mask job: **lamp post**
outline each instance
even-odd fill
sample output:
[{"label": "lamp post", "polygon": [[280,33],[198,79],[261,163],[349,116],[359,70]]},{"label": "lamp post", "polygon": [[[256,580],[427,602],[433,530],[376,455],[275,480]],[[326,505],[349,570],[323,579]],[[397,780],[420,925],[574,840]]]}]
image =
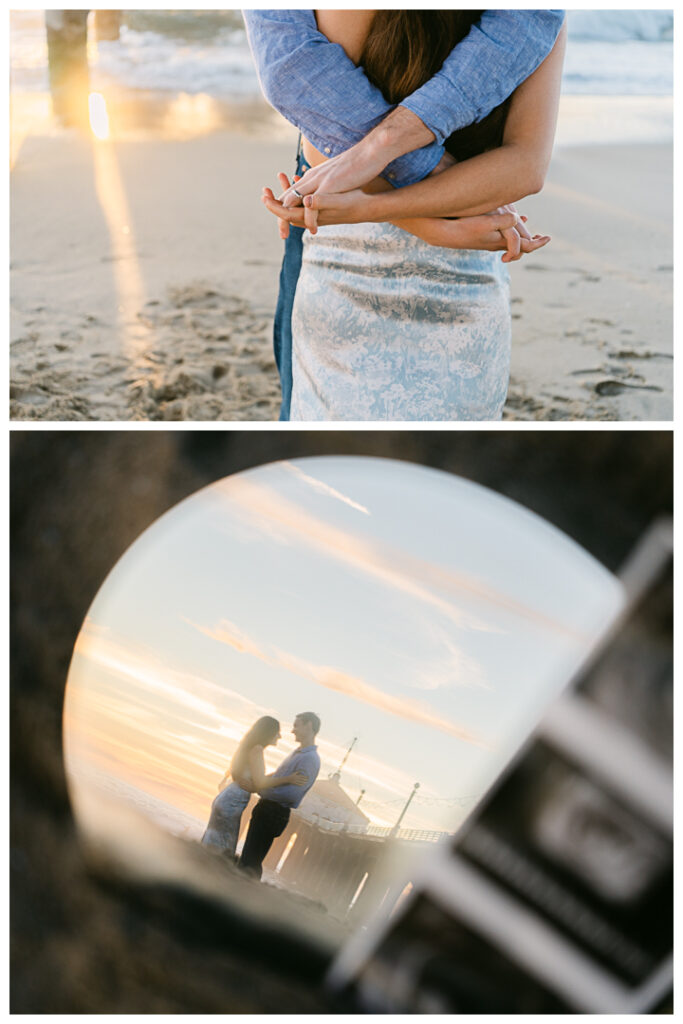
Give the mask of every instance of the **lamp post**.
[{"label": "lamp post", "polygon": [[341,762],[335,772],[331,773],[328,777],[333,780],[339,782],[341,778],[341,772],[351,752],[357,741],[358,737],[354,737]]},{"label": "lamp post", "polygon": [[394,838],[398,832],[400,824],[403,819],[408,808],[416,792],[420,787],[420,783],[416,782],[405,804],[397,821],[391,830],[390,834],[390,838]]}]

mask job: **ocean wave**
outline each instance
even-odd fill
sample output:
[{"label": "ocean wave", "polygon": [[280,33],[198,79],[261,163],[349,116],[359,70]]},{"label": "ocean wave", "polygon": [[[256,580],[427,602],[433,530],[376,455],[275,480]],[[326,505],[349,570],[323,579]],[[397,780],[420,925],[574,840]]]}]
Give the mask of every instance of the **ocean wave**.
[{"label": "ocean wave", "polygon": [[[93,72],[102,79],[125,83],[128,88],[166,91],[181,89],[189,93],[205,92],[215,96],[242,97],[259,94],[258,81],[243,29],[233,26],[219,28],[210,41],[203,41],[194,36],[191,41],[175,34],[124,27],[120,42],[99,44]],[[666,38],[673,19],[665,12],[569,12],[570,37],[563,78],[563,92],[573,94],[624,95],[666,95],[672,93],[673,71],[673,48]],[[659,39],[659,46],[644,39]]]},{"label": "ocean wave", "polygon": [[637,40],[648,42],[673,41],[673,10],[649,11],[602,10],[604,11],[569,11],[567,17],[568,30],[570,39],[593,40],[613,43]]},{"label": "ocean wave", "polygon": [[563,74],[562,90],[564,94],[627,95],[653,96],[673,95],[673,43],[663,42],[656,45],[640,41],[629,41],[617,44],[607,44],[601,41],[584,39],[574,39],[568,44]]},{"label": "ocean wave", "polygon": [[182,90],[189,93],[205,93],[218,96],[240,96],[258,93],[258,81],[244,31],[239,29],[223,29],[210,41],[194,40],[190,42],[153,31],[139,31],[123,26],[120,41],[99,43],[92,70],[96,83],[98,78],[125,84],[127,88],[166,91]]},{"label": "ocean wave", "polygon": [[[91,48],[92,87],[99,89],[112,85],[128,89],[164,92],[206,93],[217,98],[248,99],[259,95],[259,86],[241,17],[238,11],[128,11],[118,42],[101,42]],[[564,94],[627,95],[671,95],[673,82],[672,11],[602,11],[572,11],[568,12],[569,40],[562,87]],[[17,11],[11,17],[11,61],[12,89],[23,93],[48,90],[47,53],[42,13]]]}]

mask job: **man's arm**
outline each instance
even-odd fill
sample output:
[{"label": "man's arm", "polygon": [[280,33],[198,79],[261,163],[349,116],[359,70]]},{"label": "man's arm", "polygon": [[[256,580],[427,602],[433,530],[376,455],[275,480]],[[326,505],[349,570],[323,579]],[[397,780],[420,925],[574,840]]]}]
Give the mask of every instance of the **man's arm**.
[{"label": "man's arm", "polygon": [[[243,10],[243,16],[262,91],[268,102],[301,131],[320,152],[330,156],[338,156],[365,138],[393,109],[379,90],[368,81],[363,70],[353,63],[340,45],[331,42],[318,29],[313,10]],[[403,122],[392,121],[399,131],[392,131],[390,139],[380,139],[387,144],[387,157],[380,170],[391,160],[388,144],[396,144],[396,135],[405,136],[406,150],[415,150],[394,169],[397,185],[420,180],[431,172],[441,159],[443,147],[435,142],[432,132],[411,112],[403,111]],[[405,121],[410,124],[412,131],[407,131]]]},{"label": "man's arm", "polygon": [[[334,158],[352,149],[348,158],[339,159],[324,173],[324,192],[339,192],[362,185],[381,172],[395,185],[405,185],[422,179],[438,165],[444,150],[436,143],[426,144],[435,136],[441,142],[455,129],[482,118],[501,102],[540,64],[552,47],[563,20],[563,11],[485,11],[480,21],[448,57],[439,73],[393,111],[381,94],[347,56],[342,47],[329,41],[318,29],[313,11],[243,11],[245,21],[264,96],[322,152]],[[320,174],[316,168],[307,176],[302,195],[319,189],[323,182],[309,187]]]},{"label": "man's arm", "polygon": [[563,29],[551,53],[536,71],[516,90],[511,102],[500,146],[456,164],[435,177],[400,190],[390,189],[375,194],[351,191],[335,196],[317,195],[306,198],[305,204],[312,212],[325,211],[329,214],[336,204],[339,208],[355,202],[360,208],[356,210],[357,220],[387,220],[421,217],[467,217],[476,216],[541,190],[552,154],[559,103],[567,29]]},{"label": "man's arm", "polygon": [[[347,223],[370,221],[390,221],[433,244],[459,248],[500,248],[500,243],[490,246],[493,229],[502,230],[508,242],[506,262],[547,243],[548,236],[530,237],[524,226],[492,224],[489,217],[476,216],[508,202],[540,190],[551,157],[559,99],[566,32],[563,28],[550,54],[542,64],[515,92],[510,105],[501,146],[459,163],[433,178],[402,189],[376,190],[382,184],[378,179],[363,190],[353,190],[333,195],[318,193],[304,197],[304,208],[286,208],[275,200],[270,190],[264,190],[263,201],[269,210],[285,222],[303,225],[315,233],[317,223]],[[431,218],[462,216],[468,221],[432,223]],[[281,186],[288,191],[289,181],[285,175],[279,175]],[[430,223],[420,224],[419,218],[430,218]]]},{"label": "man's arm", "polygon": [[[298,806],[303,797],[313,784],[318,772],[318,767],[309,753],[297,753],[287,760],[288,766],[286,773],[281,776],[277,774],[282,771],[282,764],[270,777],[275,782],[279,777],[282,781],[278,784],[266,791],[267,799],[273,799],[288,806]],[[296,773],[302,773],[307,777],[302,786],[284,780]]]},{"label": "man's arm", "polygon": [[402,105],[417,115],[441,143],[457,130],[482,119],[509,96],[536,70],[552,50],[564,20],[564,10],[488,10],[483,12],[478,24],[473,25],[465,39],[447,57],[441,69],[426,83],[403,101]]}]

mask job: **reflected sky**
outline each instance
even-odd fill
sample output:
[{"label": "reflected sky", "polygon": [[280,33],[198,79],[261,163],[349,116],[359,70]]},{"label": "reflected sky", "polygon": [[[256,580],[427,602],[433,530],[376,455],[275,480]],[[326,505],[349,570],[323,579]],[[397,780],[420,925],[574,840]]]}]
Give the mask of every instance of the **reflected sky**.
[{"label": "reflected sky", "polygon": [[393,826],[415,782],[421,786],[403,821],[404,827],[453,830],[490,783],[623,602],[619,582],[577,546],[537,517],[492,492],[455,477],[405,463],[340,457],[274,464],[221,481],[181,503],[144,533],[113,570],[92,606],[77,643],[69,676],[65,709],[65,748],[70,771],[80,777],[105,773],[203,821],[238,740],[258,716],[271,713],[282,722],[283,738],[267,755],[271,770],[295,746],[288,728],[298,711],[316,710],[323,722],[319,740],[323,779],[337,767],[354,736],[359,739],[342,774],[342,786],[353,800],[366,790],[361,807],[373,823]]}]

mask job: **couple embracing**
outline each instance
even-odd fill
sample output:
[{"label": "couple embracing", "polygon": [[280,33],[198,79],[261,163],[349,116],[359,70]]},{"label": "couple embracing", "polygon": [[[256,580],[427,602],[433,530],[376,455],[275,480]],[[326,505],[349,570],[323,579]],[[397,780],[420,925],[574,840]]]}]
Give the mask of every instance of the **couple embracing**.
[{"label": "couple embracing", "polygon": [[270,103],[302,133],[294,182],[280,173],[281,198],[265,187],[262,198],[268,210],[279,219],[281,237],[286,239],[275,325],[275,354],[282,385],[282,420],[496,420],[502,416],[509,381],[511,321],[507,264],[547,244],[548,235],[532,235],[512,204],[542,188],[553,145],[565,40],[564,11],[244,10],[243,15],[263,92]]},{"label": "couple embracing", "polygon": [[320,768],[320,760],[314,740],[320,728],[320,719],[313,711],[296,715],[291,732],[299,745],[271,775],[265,773],[264,748],[276,744],[281,737],[280,722],[271,716],[263,716],[246,733],[234,754],[229,769],[232,782],[223,789],[213,801],[210,818],[201,843],[221,852],[235,859],[242,815],[252,794],[256,793],[261,797],[253,810],[238,867],[260,878],[263,862],[273,842],[286,828],[291,810],[299,806],[305,795],[315,782]]}]

